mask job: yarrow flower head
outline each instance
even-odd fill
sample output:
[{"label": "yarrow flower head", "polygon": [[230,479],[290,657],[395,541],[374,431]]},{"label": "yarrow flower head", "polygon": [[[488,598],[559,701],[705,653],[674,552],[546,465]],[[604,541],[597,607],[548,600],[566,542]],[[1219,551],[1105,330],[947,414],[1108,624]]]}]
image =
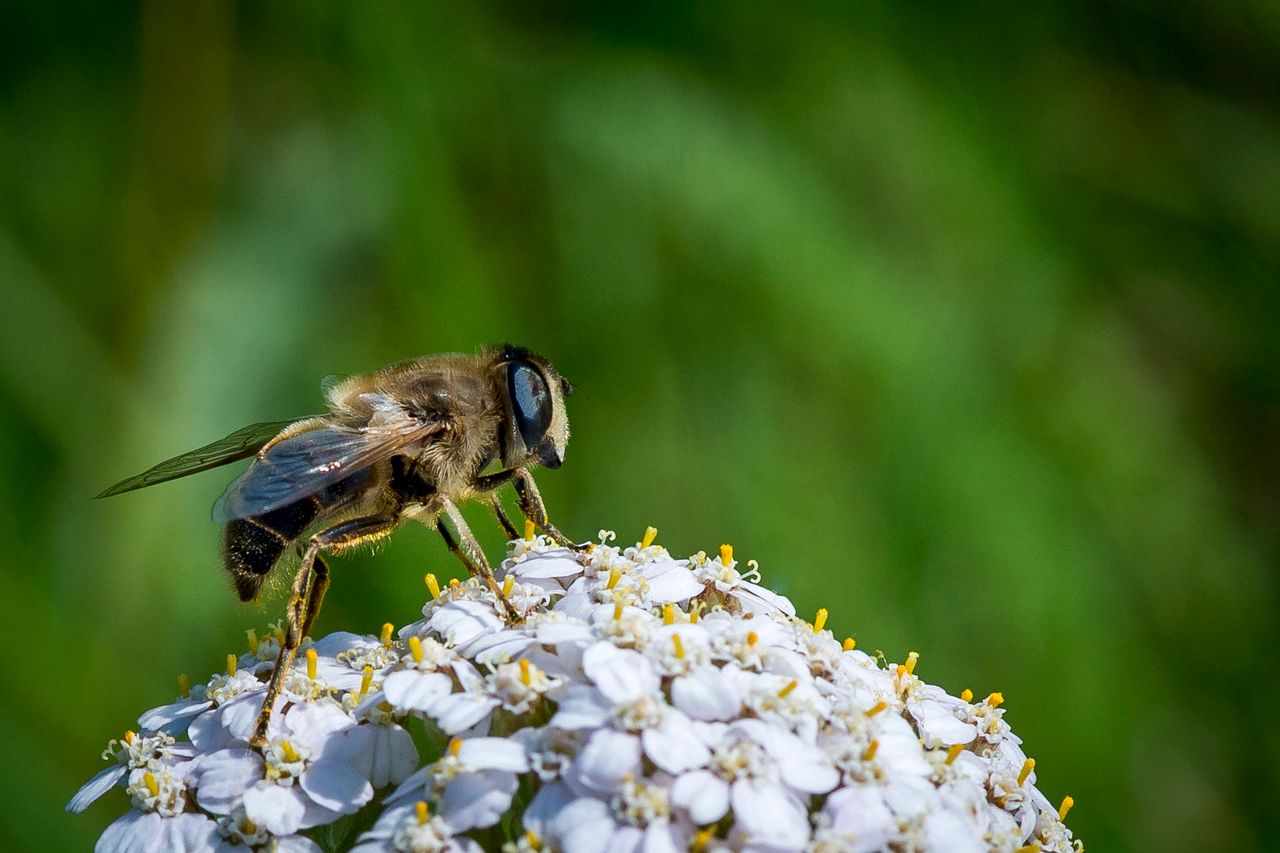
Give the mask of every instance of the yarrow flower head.
[{"label": "yarrow flower head", "polygon": [[764,853],[905,850],[1082,851],[1064,821],[1073,798],[1054,806],[1036,785],[1036,765],[1007,724],[1002,693],[952,695],[917,676],[918,654],[891,664],[831,635],[825,609],[811,622],[798,618],[793,603],[763,586],[758,566],[736,561],[731,547],[678,560],[660,545],[652,528],[633,546],[617,547],[605,530],[591,547],[573,551],[530,533],[513,541],[495,579],[518,619],[504,621],[494,589],[474,579],[443,584],[427,574],[428,598],[419,621],[366,636],[341,632],[305,643],[276,701],[265,747],[253,749],[249,742],[281,639],[279,625],[248,635],[248,652],[229,655],[226,669],[197,685],[182,676],[177,700],[141,714],[138,729],[110,742],[102,757],[111,763],[73,796],[67,810],[79,812],[114,788],[122,788],[130,810],[102,833],[97,850],[282,851],[356,850],[431,853],[603,853],[607,851],[758,851]]}]

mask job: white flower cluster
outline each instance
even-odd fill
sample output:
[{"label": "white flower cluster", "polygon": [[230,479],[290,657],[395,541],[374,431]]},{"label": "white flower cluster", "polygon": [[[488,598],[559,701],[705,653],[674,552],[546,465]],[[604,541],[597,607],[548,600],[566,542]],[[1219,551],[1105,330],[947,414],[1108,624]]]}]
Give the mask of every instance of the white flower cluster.
[{"label": "white flower cluster", "polygon": [[677,561],[653,541],[653,528],[635,548],[611,547],[609,533],[585,553],[555,547],[539,536],[515,541],[497,576],[521,623],[504,624],[491,591],[475,580],[440,588],[431,574],[423,620],[377,637],[338,632],[306,645],[274,708],[267,747],[255,751],[248,744],[281,637],[250,635],[250,653],[229,658],[227,671],[139,718],[140,730],[110,744],[104,756],[116,762],[80,789],[67,808],[78,812],[113,787],[124,786],[133,807],[99,838],[99,851],[314,851],[325,849],[467,853],[484,850],[601,853],[688,851],[1070,851],[1083,849],[1062,822],[1072,798],[1056,809],[1035,786],[1034,766],[1005,722],[999,693],[976,702],[967,690],[958,698],[917,678],[914,652],[900,665],[887,665],[824,631],[825,610],[812,624],[797,618],[790,602],[758,585],[758,571],[741,573],[730,548]]}]

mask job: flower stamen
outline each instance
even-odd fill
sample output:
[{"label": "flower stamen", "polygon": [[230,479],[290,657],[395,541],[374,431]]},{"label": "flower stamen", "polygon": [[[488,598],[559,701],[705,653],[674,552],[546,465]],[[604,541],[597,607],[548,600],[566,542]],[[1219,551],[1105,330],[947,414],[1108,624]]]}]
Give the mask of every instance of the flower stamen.
[{"label": "flower stamen", "polygon": [[370,687],[373,676],[373,669],[371,665],[367,665],[363,667],[362,678],[359,690],[358,696],[362,697],[366,695]]},{"label": "flower stamen", "polygon": [[424,655],[423,648],[420,638],[415,635],[409,638],[408,643],[413,661],[418,664],[422,664]]},{"label": "flower stamen", "polygon": [[177,680],[180,690],[180,694],[182,698],[189,698],[191,691],[191,682],[189,676],[184,673],[178,676]]},{"label": "flower stamen", "polygon": [[726,566],[733,562],[733,556],[734,550],[732,544],[722,544],[720,547],[720,553],[721,563]]},{"label": "flower stamen", "polygon": [[908,655],[905,664],[905,670],[907,674],[913,675],[920,655],[915,651],[911,651]]},{"label": "flower stamen", "polygon": [[872,739],[864,752],[862,757],[864,761],[872,761],[877,753],[880,743],[878,739]]},{"label": "flower stamen", "polygon": [[845,638],[842,645],[842,649],[847,652],[856,649],[856,640],[851,636]]},{"label": "flower stamen", "polygon": [[961,699],[966,702],[971,702],[973,698],[973,692],[969,689],[965,687],[960,694]]},{"label": "flower stamen", "polygon": [[504,580],[501,589],[503,597],[509,597],[514,587],[515,577],[509,574]]},{"label": "flower stamen", "polygon": [[429,815],[428,804],[423,800],[419,800],[415,805],[416,818],[419,825],[424,826],[428,823]]},{"label": "flower stamen", "polygon": [[994,708],[999,707],[1004,701],[1003,693],[998,692],[994,692],[988,695],[986,702]]},{"label": "flower stamen", "polygon": [[281,752],[287,762],[291,763],[295,763],[301,760],[301,757],[289,740],[283,738],[280,743]]},{"label": "flower stamen", "polygon": [[522,658],[519,660],[520,680],[523,685],[527,687],[530,686],[531,681],[530,668],[531,670],[530,663],[527,658]]},{"label": "flower stamen", "polygon": [[525,542],[533,542],[535,533],[536,526],[532,519],[525,518],[524,525],[523,538]]},{"label": "flower stamen", "polygon": [[662,608],[663,614],[663,621],[665,625],[670,625],[675,623],[675,610],[674,605],[670,603],[665,603]]},{"label": "flower stamen", "polygon": [[953,744],[948,750],[947,757],[944,763],[948,766],[954,763],[954,762],[962,751],[964,751],[965,745],[963,744]]},{"label": "flower stamen", "polygon": [[314,648],[309,648],[306,652],[306,663],[308,679],[314,681],[317,676],[318,655]]},{"label": "flower stamen", "polygon": [[1034,769],[1036,761],[1032,758],[1028,758],[1024,763],[1017,778],[1017,783],[1020,787],[1023,785],[1030,774]]},{"label": "flower stamen", "polygon": [[159,793],[159,788],[158,783],[154,775],[151,771],[146,771],[143,776],[143,780],[149,792],[152,797],[157,797]]},{"label": "flower stamen", "polygon": [[885,701],[881,700],[874,705],[867,709],[864,713],[866,717],[870,718],[875,716],[883,711],[887,708],[887,704]]},{"label": "flower stamen", "polygon": [[648,526],[645,531],[641,544],[641,550],[649,548],[655,540],[658,532],[657,528],[652,526]]},{"label": "flower stamen", "polygon": [[260,642],[255,629],[251,628],[246,630],[246,634],[248,646],[250,653],[257,656]]},{"label": "flower stamen", "polygon": [[678,633],[672,635],[672,639],[674,651],[677,658],[683,660],[685,657],[685,653],[682,641],[680,636]]},{"label": "flower stamen", "polygon": [[460,751],[463,744],[462,739],[454,737],[450,741],[447,748],[449,755],[450,755],[456,758]]},{"label": "flower stamen", "polygon": [[1074,804],[1074,798],[1068,794],[1063,800],[1058,809],[1058,816],[1060,820],[1064,820]]},{"label": "flower stamen", "polygon": [[227,654],[227,674],[230,676],[234,676],[237,671],[238,659],[235,654]]},{"label": "flower stamen", "polygon": [[605,587],[606,590],[613,590],[616,586],[621,576],[620,572],[615,566],[614,568],[610,568],[608,580]]},{"label": "flower stamen", "polygon": [[779,690],[777,694],[779,698],[784,698],[794,691],[798,685],[798,681],[795,679],[791,679],[784,687]]},{"label": "flower stamen", "polygon": [[828,618],[828,610],[825,608],[820,608],[817,612],[812,627],[813,631],[817,633],[822,631]]},{"label": "flower stamen", "polygon": [[392,641],[392,636],[394,629],[393,624],[388,622],[383,624],[380,635],[380,640],[384,648],[390,648]]},{"label": "flower stamen", "polygon": [[425,583],[433,600],[440,597],[441,591],[438,579],[434,573],[427,573],[424,578]]}]

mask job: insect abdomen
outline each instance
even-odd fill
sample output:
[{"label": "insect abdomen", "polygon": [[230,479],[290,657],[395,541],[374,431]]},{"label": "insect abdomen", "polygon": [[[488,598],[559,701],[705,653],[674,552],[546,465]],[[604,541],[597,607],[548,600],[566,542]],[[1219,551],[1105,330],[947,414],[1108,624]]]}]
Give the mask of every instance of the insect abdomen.
[{"label": "insect abdomen", "polygon": [[323,512],[330,513],[358,497],[358,491],[371,477],[372,472],[367,470],[355,474],[299,501],[257,516],[227,522],[223,529],[224,566],[232,576],[239,597],[243,602],[255,598],[265,580],[287,549]]}]

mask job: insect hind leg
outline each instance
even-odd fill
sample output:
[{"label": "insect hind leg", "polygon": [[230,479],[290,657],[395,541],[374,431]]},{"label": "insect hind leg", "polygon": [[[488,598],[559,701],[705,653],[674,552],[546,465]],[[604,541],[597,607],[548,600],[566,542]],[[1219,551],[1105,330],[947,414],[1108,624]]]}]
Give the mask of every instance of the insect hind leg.
[{"label": "insect hind leg", "polygon": [[349,520],[318,532],[310,538],[303,553],[302,563],[295,578],[286,615],[285,639],[281,646],[250,743],[260,750],[267,744],[271,713],[299,646],[314,622],[329,582],[328,566],[320,556],[322,550],[337,550],[388,534],[394,529],[400,519],[397,513],[388,513]]}]

